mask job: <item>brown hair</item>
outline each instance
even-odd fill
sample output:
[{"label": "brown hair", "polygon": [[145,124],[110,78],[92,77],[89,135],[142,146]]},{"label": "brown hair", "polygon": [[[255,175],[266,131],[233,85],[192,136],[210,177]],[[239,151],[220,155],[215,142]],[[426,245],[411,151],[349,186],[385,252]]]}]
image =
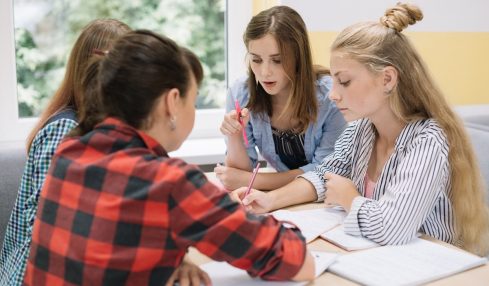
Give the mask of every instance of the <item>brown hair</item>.
[{"label": "brown hair", "polygon": [[479,255],[485,255],[489,249],[489,219],[487,207],[484,199],[485,194],[480,172],[470,141],[461,121],[457,115],[453,112],[442,93],[434,83],[424,63],[412,44],[401,32],[405,27],[423,19],[422,11],[414,5],[398,3],[394,8],[388,9],[379,22],[371,22],[354,24],[341,32],[332,45],[332,51],[339,51],[362,63],[373,72],[377,72],[388,66],[394,67],[398,72],[398,83],[389,98],[391,108],[398,118],[405,122],[409,122],[420,119],[431,118],[436,120],[445,133],[449,144],[449,162],[451,170],[451,188],[449,194],[454,211],[456,232],[463,248]]},{"label": "brown hair", "polygon": [[[307,129],[308,125],[316,120],[318,111],[318,104],[316,96],[315,81],[320,74],[329,74],[329,70],[323,67],[317,66],[313,66],[312,57],[306,26],[302,18],[296,11],[289,7],[285,6],[275,6],[261,12],[252,18],[247,27],[243,37],[246,47],[248,47],[250,41],[259,39],[270,33],[276,40],[280,50],[281,57],[285,72],[291,83],[291,95],[282,114],[289,110],[293,120],[297,120],[298,124],[298,131],[303,132]],[[259,113],[265,113],[272,117],[273,112],[270,95],[265,92],[261,86],[257,84],[255,76],[249,66],[249,79],[248,83],[250,96],[247,106],[251,111]]]},{"label": "brown hair", "polygon": [[61,85],[49,102],[42,114],[41,114],[37,123],[28,136],[27,141],[27,153],[36,135],[44,126],[51,117],[64,108],[71,106],[77,111],[82,102],[81,88],[81,84],[87,64],[94,50],[103,51],[110,49],[112,42],[121,35],[131,30],[126,24],[114,19],[98,19],[91,22],[85,26],[75,43],[69,57],[66,67],[65,75]]},{"label": "brown hair", "polygon": [[178,88],[181,97],[185,97],[193,75],[199,85],[203,78],[203,69],[196,55],[189,50],[178,46],[173,40],[147,30],[136,30],[121,37],[114,45],[113,49],[99,61],[94,60],[89,67],[83,82],[86,87],[90,86],[95,83],[96,88],[92,90],[85,89],[87,93],[86,99],[94,98],[83,110],[79,125],[70,135],[82,135],[90,132],[97,123],[105,116],[117,117],[135,128],[145,128],[149,123],[149,116],[156,102],[166,90]]}]

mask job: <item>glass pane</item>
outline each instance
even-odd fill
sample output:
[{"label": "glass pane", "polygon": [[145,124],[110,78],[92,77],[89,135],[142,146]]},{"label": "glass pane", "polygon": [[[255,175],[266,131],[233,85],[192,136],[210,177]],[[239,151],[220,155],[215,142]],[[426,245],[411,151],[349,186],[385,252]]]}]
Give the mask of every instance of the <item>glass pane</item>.
[{"label": "glass pane", "polygon": [[38,116],[59,85],[64,75],[64,66],[72,46],[82,28],[90,21],[97,18],[116,18],[126,23],[134,29],[149,29],[168,36],[182,45],[192,49],[199,57],[205,70],[205,78],[199,93],[198,108],[220,108],[224,106],[226,88],[225,73],[225,42],[224,38],[225,0],[134,0],[130,1],[106,0],[14,0],[14,11],[19,113],[21,117]]}]

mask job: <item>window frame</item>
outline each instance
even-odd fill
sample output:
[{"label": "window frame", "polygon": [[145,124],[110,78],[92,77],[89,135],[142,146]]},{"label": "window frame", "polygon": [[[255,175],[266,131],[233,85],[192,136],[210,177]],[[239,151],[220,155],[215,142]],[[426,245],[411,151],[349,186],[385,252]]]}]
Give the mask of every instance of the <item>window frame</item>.
[{"label": "window frame", "polygon": [[[15,49],[14,20],[13,1],[0,1],[0,64],[0,99],[0,143],[21,141],[23,143],[26,139],[28,134],[36,122],[38,118],[19,118],[17,94],[16,60]],[[246,73],[244,62],[246,50],[242,42],[242,35],[252,15],[252,1],[240,1],[226,0],[226,7],[225,30],[226,53],[225,57],[227,70],[226,75],[227,87],[231,85],[235,80]],[[204,109],[197,110],[194,128],[188,139],[193,139],[214,138],[221,137],[219,130],[219,125],[224,114],[224,109]]]}]

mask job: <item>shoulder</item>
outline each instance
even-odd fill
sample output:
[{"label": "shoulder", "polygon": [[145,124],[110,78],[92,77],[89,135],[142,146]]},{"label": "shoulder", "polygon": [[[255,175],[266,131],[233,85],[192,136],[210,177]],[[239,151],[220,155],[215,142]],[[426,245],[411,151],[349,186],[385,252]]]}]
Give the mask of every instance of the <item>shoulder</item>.
[{"label": "shoulder", "polygon": [[66,134],[70,132],[73,128],[77,126],[77,121],[70,118],[59,118],[55,120],[50,120],[36,135],[33,140],[31,148],[42,148],[43,146],[58,145],[61,140],[63,139]]},{"label": "shoulder", "polygon": [[404,145],[412,145],[412,146],[421,144],[440,147],[442,151],[448,152],[449,147],[447,138],[445,133],[436,120],[431,118],[419,120],[408,123],[405,134],[400,134],[407,138],[401,138],[401,141],[405,141],[407,143]]}]

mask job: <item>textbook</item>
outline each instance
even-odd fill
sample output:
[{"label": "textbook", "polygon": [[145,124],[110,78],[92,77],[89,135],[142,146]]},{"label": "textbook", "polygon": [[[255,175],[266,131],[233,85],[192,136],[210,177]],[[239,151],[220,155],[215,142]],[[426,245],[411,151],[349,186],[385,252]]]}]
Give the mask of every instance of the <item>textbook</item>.
[{"label": "textbook", "polygon": [[305,238],[307,243],[311,242],[325,232],[342,223],[346,214],[344,211],[328,208],[319,208],[321,209],[304,210],[300,211],[278,210],[271,213],[277,220],[284,222],[284,226],[296,226],[300,229],[302,234]]},{"label": "textbook", "polygon": [[[207,273],[211,279],[213,286],[227,286],[231,285],[234,286],[274,286],[272,285],[288,286],[305,285],[309,282],[279,281],[266,281],[259,278],[251,278],[246,271],[235,267],[225,262],[218,262],[215,261],[207,263],[201,265],[201,269]],[[335,260],[338,256],[338,254],[330,252],[311,251],[315,261],[315,276],[316,278],[324,272]]]},{"label": "textbook", "polygon": [[449,276],[487,263],[487,258],[477,256],[459,249],[452,248],[422,239],[417,238],[408,244],[395,246],[392,245],[373,248],[347,254],[338,257],[334,263],[329,266],[329,271],[338,275],[354,281],[363,285],[416,285],[423,284]]},{"label": "textbook", "polygon": [[380,246],[378,244],[362,236],[353,236],[345,233],[344,230],[343,225],[340,225],[320,235],[320,237],[339,247],[349,251],[364,249]]}]

